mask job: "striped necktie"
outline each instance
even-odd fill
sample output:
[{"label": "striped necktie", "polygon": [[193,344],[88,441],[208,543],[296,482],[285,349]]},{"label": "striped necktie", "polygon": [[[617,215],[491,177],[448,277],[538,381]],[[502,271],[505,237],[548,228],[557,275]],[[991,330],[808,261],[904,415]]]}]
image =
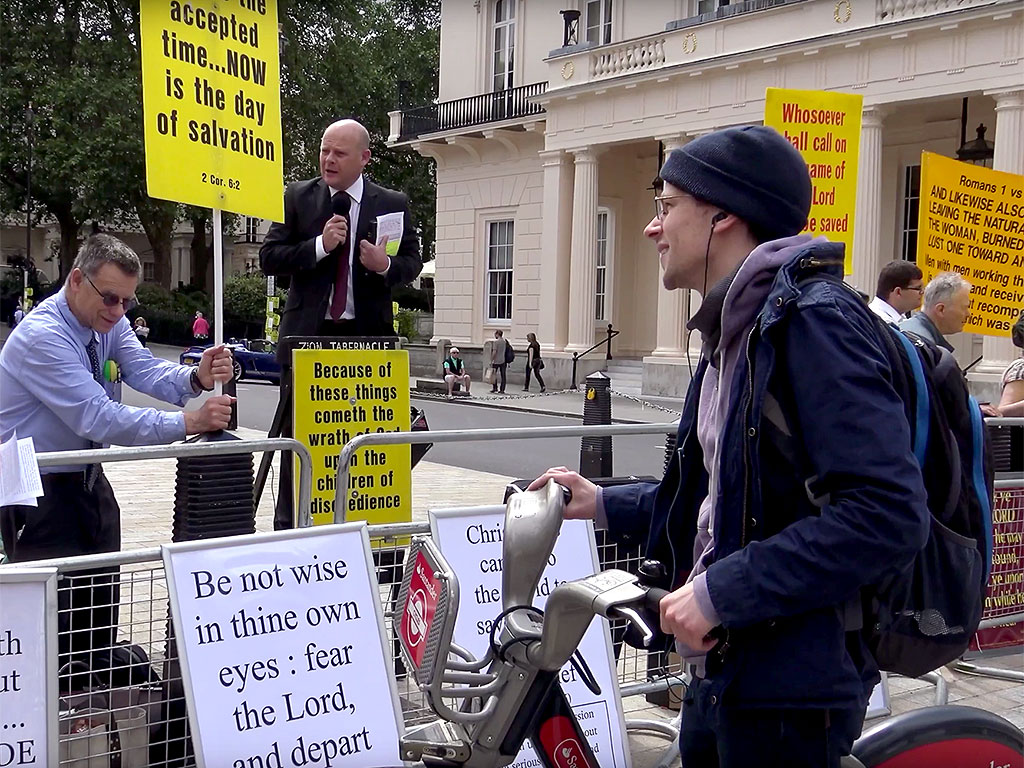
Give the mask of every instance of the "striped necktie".
[{"label": "striped necktie", "polygon": [[[93,377],[102,387],[103,381],[97,350],[97,342],[95,334],[86,346],[88,356]],[[100,468],[100,464],[89,464],[86,475],[86,490],[91,491],[98,477]],[[102,444],[89,440],[90,448],[103,448]]]}]

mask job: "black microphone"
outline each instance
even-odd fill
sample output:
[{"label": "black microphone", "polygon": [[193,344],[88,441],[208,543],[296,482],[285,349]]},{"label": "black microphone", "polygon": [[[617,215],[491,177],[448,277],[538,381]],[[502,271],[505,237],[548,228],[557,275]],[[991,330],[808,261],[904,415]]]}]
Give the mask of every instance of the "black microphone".
[{"label": "black microphone", "polygon": [[[349,218],[349,214],[351,205],[351,198],[347,192],[342,191],[332,195],[331,202],[332,210],[334,214],[344,217],[350,229],[351,227],[351,222]],[[341,243],[340,242],[338,248],[346,245],[348,241],[348,235]]]}]

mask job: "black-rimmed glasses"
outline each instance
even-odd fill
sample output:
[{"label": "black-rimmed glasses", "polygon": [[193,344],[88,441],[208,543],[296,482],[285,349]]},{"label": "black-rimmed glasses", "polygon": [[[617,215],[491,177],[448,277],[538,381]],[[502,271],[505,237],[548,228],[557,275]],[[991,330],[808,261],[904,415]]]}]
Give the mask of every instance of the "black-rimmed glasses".
[{"label": "black-rimmed glasses", "polygon": [[83,272],[82,274],[89,283],[101,298],[104,305],[111,308],[116,306],[121,305],[126,313],[138,306],[138,301],[136,297],[123,298],[111,293],[100,291],[89,277]]}]

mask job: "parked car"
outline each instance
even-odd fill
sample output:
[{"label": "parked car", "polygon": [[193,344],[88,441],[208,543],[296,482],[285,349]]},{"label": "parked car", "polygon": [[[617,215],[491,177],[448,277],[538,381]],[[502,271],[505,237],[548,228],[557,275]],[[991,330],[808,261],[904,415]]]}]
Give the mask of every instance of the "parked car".
[{"label": "parked car", "polygon": [[[245,379],[257,379],[278,383],[280,379],[281,369],[276,357],[276,343],[265,339],[252,340],[240,339],[231,339],[225,344],[233,353],[234,380],[239,381]],[[208,344],[203,346],[191,346],[180,355],[179,361],[183,365],[197,365],[205,349],[212,345]]]}]

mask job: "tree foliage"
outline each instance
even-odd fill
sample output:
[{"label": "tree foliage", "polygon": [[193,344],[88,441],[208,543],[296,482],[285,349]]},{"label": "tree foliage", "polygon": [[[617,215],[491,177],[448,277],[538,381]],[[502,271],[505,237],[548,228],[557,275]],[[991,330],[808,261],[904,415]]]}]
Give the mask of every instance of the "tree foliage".
[{"label": "tree foliage", "polygon": [[[69,270],[82,226],[93,219],[114,227],[141,225],[150,239],[159,283],[170,288],[170,244],[175,224],[184,217],[193,224],[193,248],[201,267],[209,258],[206,217],[191,208],[151,198],[146,195],[139,40],[139,0],[4,0],[0,5],[0,156],[0,216],[25,209],[31,144],[31,191],[35,220],[50,215],[61,228],[61,276]],[[398,80],[409,81],[408,96],[411,103],[428,103],[435,97],[438,60],[440,0],[280,0],[283,123],[285,178],[306,178],[316,173],[320,135],[327,124],[340,117],[356,117],[372,134],[374,160],[367,173],[379,183],[408,192],[428,253],[433,242],[434,184],[431,164],[414,153],[387,149],[388,111],[398,107]]]}]

